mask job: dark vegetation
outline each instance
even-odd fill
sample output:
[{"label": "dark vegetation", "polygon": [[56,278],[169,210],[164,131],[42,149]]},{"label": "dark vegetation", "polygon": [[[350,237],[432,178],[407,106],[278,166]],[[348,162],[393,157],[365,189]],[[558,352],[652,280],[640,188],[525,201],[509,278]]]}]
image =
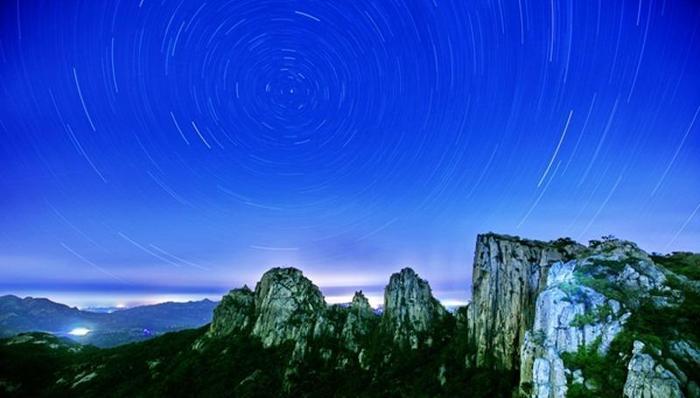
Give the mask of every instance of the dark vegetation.
[{"label": "dark vegetation", "polygon": [[[0,338],[10,337],[20,333],[39,331],[65,336],[82,344],[107,348],[127,343],[146,340],[163,333],[199,327],[211,321],[211,314],[217,303],[212,301],[206,300],[183,303],[165,303],[135,307],[108,313],[98,313],[80,310],[42,298],[21,298],[11,295],[0,296]],[[71,336],[66,334],[75,327],[88,327],[92,332],[85,336]]]},{"label": "dark vegetation", "polygon": [[587,325],[597,323],[607,319],[608,316],[613,315],[613,310],[609,304],[605,304],[591,311],[589,311],[583,314],[577,314],[574,318],[570,325],[578,328],[583,327]]},{"label": "dark vegetation", "polygon": [[81,347],[77,344],[66,339],[61,339],[44,333],[30,333],[22,336],[29,338],[26,343],[8,345],[0,344],[0,386],[11,396],[34,397],[50,396],[55,395],[47,389],[53,381],[57,370],[74,365],[84,355],[90,355],[90,351],[97,351],[96,347],[82,347],[83,354],[74,352]]},{"label": "dark vegetation", "polygon": [[[361,343],[366,347],[363,364],[357,360],[358,355],[348,350],[339,340],[328,338],[312,342],[304,360],[289,366],[293,348],[291,344],[264,349],[259,340],[244,333],[208,341],[201,349],[191,349],[206,332],[206,328],[169,333],[151,340],[108,349],[86,348],[75,352],[74,345],[63,342],[58,348],[29,343],[7,345],[0,341],[0,386],[12,386],[5,392],[12,397],[211,397],[358,397],[509,397],[516,382],[515,374],[483,369],[467,369],[464,363],[467,347],[456,335],[465,332],[453,316],[448,316],[432,336],[434,344],[414,350],[397,346],[378,328]],[[331,306],[331,317],[343,317],[342,311]],[[347,359],[346,366],[338,366],[343,358]]]},{"label": "dark vegetation", "polygon": [[575,353],[563,353],[562,358],[567,368],[581,370],[585,378],[594,389],[589,389],[585,385],[569,383],[568,397],[574,398],[599,397],[621,397],[627,374],[626,368],[629,357],[619,355],[620,352],[626,352],[627,346],[631,347],[633,341],[626,341],[625,337],[621,340],[622,333],[613,343],[606,355],[600,355],[598,351],[600,344],[599,340],[588,346],[583,346]]},{"label": "dark vegetation", "polygon": [[676,252],[666,255],[661,255],[655,254],[651,256],[654,262],[677,274],[682,275],[693,280],[700,281],[700,254],[685,252]]}]

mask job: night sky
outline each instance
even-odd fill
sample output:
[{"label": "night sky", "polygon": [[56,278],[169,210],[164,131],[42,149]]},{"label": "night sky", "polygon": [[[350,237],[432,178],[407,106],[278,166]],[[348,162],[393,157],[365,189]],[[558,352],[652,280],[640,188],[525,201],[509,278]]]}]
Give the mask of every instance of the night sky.
[{"label": "night sky", "polygon": [[548,240],[567,235],[583,242],[608,233],[634,241],[648,251],[700,250],[700,4],[693,0],[575,1],[255,1],[58,1],[6,0],[0,6],[0,292],[46,296],[74,304],[159,301],[168,298],[217,298],[228,289],[255,282],[270,266],[296,266],[321,287],[329,301],[345,301],[355,288],[364,288],[376,302],[391,273],[409,265],[430,281],[437,296],[447,303],[467,300],[476,233],[492,231]]}]

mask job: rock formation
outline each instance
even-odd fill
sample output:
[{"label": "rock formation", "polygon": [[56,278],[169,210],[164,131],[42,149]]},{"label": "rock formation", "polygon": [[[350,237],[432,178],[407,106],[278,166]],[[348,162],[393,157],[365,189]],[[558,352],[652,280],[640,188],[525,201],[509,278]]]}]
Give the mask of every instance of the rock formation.
[{"label": "rock formation", "polygon": [[[633,243],[608,237],[601,241],[593,241],[590,247],[578,251],[577,258],[567,261],[557,261],[547,269],[546,281],[536,298],[533,323],[526,331],[520,354],[520,392],[527,396],[539,398],[563,398],[574,384],[579,394],[610,396],[613,391],[599,391],[601,382],[605,382],[608,388],[617,388],[628,397],[670,397],[697,396],[697,377],[688,377],[688,372],[695,372],[698,368],[694,356],[697,351],[684,340],[665,342],[649,330],[658,329],[660,333],[683,336],[678,331],[658,323],[679,320],[673,319],[665,320],[667,314],[678,310],[682,304],[692,311],[697,304],[688,304],[682,287],[677,281],[672,289],[667,278],[679,279],[673,273],[660,267],[643,251]],[[655,345],[644,352],[644,342],[635,341],[631,359],[622,342],[618,344],[616,352],[609,353],[612,343],[624,332],[626,337],[622,340],[641,335]],[[604,363],[611,367],[624,366],[628,373],[622,390],[622,381],[611,380],[607,374],[600,374],[592,363]],[[628,327],[628,322],[633,319],[633,325]]]},{"label": "rock formation", "polygon": [[521,354],[521,365],[520,378],[523,383],[530,383],[533,398],[565,397],[568,389],[567,370],[561,357],[562,353],[576,353],[579,348],[595,344],[600,353],[604,354],[621,329],[630,314],[622,309],[621,304],[615,300],[610,299],[590,288],[577,285],[574,276],[577,261],[573,260],[565,263],[557,262],[549,270],[546,288],[537,297],[534,323],[531,331],[527,331]]},{"label": "rock formation", "polygon": [[[228,335],[245,333],[258,338],[265,347],[276,346],[286,342],[294,343],[294,358],[301,359],[312,341],[339,341],[344,349],[363,356],[363,345],[376,326],[395,343],[412,348],[431,344],[431,335],[436,323],[448,315],[446,310],[432,295],[429,284],[408,267],[391,276],[385,291],[385,301],[381,325],[377,322],[379,318],[362,292],[356,292],[349,306],[328,306],[318,288],[298,270],[293,268],[274,268],[264,274],[254,292],[247,288],[235,289],[225,295],[214,313],[214,319],[205,339],[197,342],[194,347],[201,348],[207,339],[224,337]],[[320,343],[314,345],[323,351],[323,357],[329,358],[334,354]]]},{"label": "rock formation", "polygon": [[633,355],[628,367],[629,370],[626,382],[624,386],[624,396],[627,398],[644,397],[655,398],[680,398],[684,396],[682,392],[678,378],[672,373],[661,365],[656,363],[652,356],[644,352],[645,344],[639,341],[634,341]]},{"label": "rock formation", "polygon": [[[700,396],[697,380],[700,369],[700,354],[688,334],[697,336],[692,323],[698,316],[686,311],[697,311],[698,294],[697,281],[674,273],[658,264],[634,243],[609,237],[593,242],[587,247],[567,239],[548,242],[532,241],[503,235],[487,234],[478,236],[473,270],[473,298],[466,312],[467,331],[463,333],[469,344],[467,365],[519,371],[520,395],[541,398],[564,398],[573,387],[579,395],[602,396],[618,395],[652,397]],[[618,368],[626,379],[599,371],[602,362]],[[632,350],[630,338],[642,335],[647,343],[637,340]],[[671,341],[664,341],[659,335],[676,337]],[[671,324],[678,320],[683,324],[676,328]],[[612,391],[601,391],[601,383]],[[610,349],[616,341],[615,352]],[[660,259],[669,262],[669,256]]]},{"label": "rock formation", "polygon": [[430,332],[436,323],[446,315],[446,310],[432,295],[429,284],[421,278],[410,268],[404,268],[398,273],[393,274],[385,290],[384,299],[384,312],[382,316],[382,330],[391,335],[394,342],[400,345],[407,345],[415,349],[422,343],[431,345]]},{"label": "rock formation", "polygon": [[348,309],[347,317],[341,332],[341,338],[345,345],[350,351],[357,352],[360,350],[361,341],[371,332],[372,321],[377,317],[374,312],[367,299],[360,290],[354,294],[352,301]]},{"label": "rock formation", "polygon": [[254,319],[254,311],[255,307],[254,302],[255,299],[254,294],[246,285],[242,288],[231,290],[228,294],[224,295],[220,303],[214,310],[214,314],[210,329],[211,336],[223,336],[235,333],[240,333],[246,331],[252,326]]},{"label": "rock formation", "polygon": [[557,261],[569,260],[585,247],[567,239],[550,242],[533,241],[505,235],[484,234],[477,237],[472,279],[472,302],[469,307],[469,339],[474,351],[468,363],[481,367],[491,367],[508,370],[518,368],[519,358],[519,348],[523,345],[525,333],[533,324],[536,297],[544,287],[549,267]]},{"label": "rock formation", "polygon": [[200,350],[212,339],[223,338],[232,335],[248,335],[259,338],[264,347],[276,346],[289,341],[294,347],[294,359],[301,359],[306,351],[309,339],[313,338],[322,329],[329,326],[324,317],[327,311],[327,306],[320,291],[300,270],[293,268],[273,268],[265,273],[256,286],[255,292],[246,287],[232,290],[223,297],[219,305],[215,308],[212,323],[207,334],[195,342],[193,348]]},{"label": "rock formation", "polygon": [[256,317],[252,332],[253,336],[260,338],[264,346],[268,347],[287,341],[301,342],[311,335],[316,321],[326,308],[324,299],[319,289],[296,268],[273,268],[264,274],[255,291],[255,309]]}]

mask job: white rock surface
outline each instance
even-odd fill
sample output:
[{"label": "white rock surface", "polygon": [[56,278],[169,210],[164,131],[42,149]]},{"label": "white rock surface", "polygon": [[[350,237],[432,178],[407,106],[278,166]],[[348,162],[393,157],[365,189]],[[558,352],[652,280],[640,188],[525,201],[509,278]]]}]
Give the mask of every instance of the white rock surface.
[{"label": "white rock surface", "polygon": [[651,355],[643,352],[645,345],[639,341],[635,341],[632,358],[628,366],[628,374],[624,389],[624,396],[628,398],[678,398],[683,397],[679,381],[674,374],[656,362]]},{"label": "white rock surface", "polygon": [[491,367],[499,369],[517,369],[519,365],[520,351],[524,341],[525,333],[532,325],[537,295],[544,289],[548,271],[551,264],[571,257],[585,247],[571,241],[544,242],[527,240],[505,235],[485,234],[478,236],[475,255],[472,288],[473,295],[468,314],[469,329],[469,342],[475,351],[474,357],[468,358],[467,363],[471,365]]},{"label": "white rock surface", "polygon": [[[521,382],[530,385],[530,396],[540,398],[554,398],[565,397],[568,389],[566,375],[570,370],[565,367],[560,355],[565,352],[573,353],[584,347],[597,343],[599,352],[604,355],[615,336],[622,330],[622,326],[629,316],[629,313],[622,313],[620,303],[610,299],[590,288],[577,284],[574,276],[577,260],[556,263],[550,268],[547,280],[547,288],[537,297],[533,330],[527,334],[521,356]],[[586,313],[588,318],[593,318],[592,322],[581,324],[581,320]],[[604,319],[596,314],[607,314]]]}]

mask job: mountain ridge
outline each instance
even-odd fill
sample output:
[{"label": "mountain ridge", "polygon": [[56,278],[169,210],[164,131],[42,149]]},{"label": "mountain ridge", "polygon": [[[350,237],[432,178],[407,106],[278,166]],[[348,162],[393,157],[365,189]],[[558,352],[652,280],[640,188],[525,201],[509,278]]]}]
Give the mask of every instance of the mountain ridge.
[{"label": "mountain ridge", "polygon": [[[109,347],[130,342],[143,340],[165,332],[201,326],[211,321],[211,312],[217,303],[210,300],[191,301],[182,303],[176,302],[169,302],[133,307],[109,313],[92,312],[83,310],[43,298],[26,297],[22,298],[14,295],[5,295],[0,297],[0,337],[8,337],[27,332],[45,332],[67,337],[84,344],[91,344],[101,347]],[[90,333],[84,336],[70,336],[69,331],[79,327],[91,329]]]}]

